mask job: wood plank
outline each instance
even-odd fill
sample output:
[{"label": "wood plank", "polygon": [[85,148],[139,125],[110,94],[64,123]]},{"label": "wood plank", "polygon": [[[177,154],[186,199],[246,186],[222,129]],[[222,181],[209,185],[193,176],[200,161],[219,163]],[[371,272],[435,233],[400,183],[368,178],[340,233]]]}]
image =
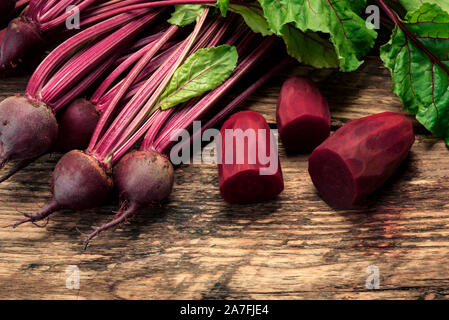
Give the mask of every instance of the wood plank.
[{"label": "wood plank", "polygon": [[[64,211],[54,215],[45,229],[27,225],[14,230],[0,228],[0,299],[92,299],[96,298],[167,299],[301,299],[305,298],[358,299],[441,299],[449,297],[449,239],[449,206],[447,202],[449,186],[449,171],[448,152],[443,142],[433,138],[414,121],[417,139],[410,156],[390,181],[364,205],[351,210],[335,210],[326,205],[316,193],[307,173],[307,155],[287,155],[281,145],[281,160],[286,183],[286,190],[275,202],[238,206],[225,204],[219,196],[216,166],[207,164],[182,166],[177,169],[175,188],[167,204],[159,208],[144,210],[129,224],[101,235],[85,253],[81,247],[82,237],[78,231],[87,232],[91,225],[97,225],[110,219],[118,203],[96,209],[79,212]],[[383,111],[399,111],[402,105],[392,91],[388,72],[377,59],[370,58],[358,72],[348,74],[297,67],[275,79],[249,99],[245,107],[261,112],[271,124],[275,124],[275,104],[281,83],[289,75],[308,75],[317,80],[332,109],[333,130],[352,119]],[[0,186],[0,225],[14,222],[22,212],[33,212],[49,198],[50,174],[59,155],[50,155],[42,159]],[[6,96],[24,89],[26,78],[0,80],[0,96]],[[71,265],[79,266],[81,277],[80,290],[67,290],[66,285],[66,268]],[[378,266],[380,273],[380,290],[366,289],[367,269],[370,265]]]}]

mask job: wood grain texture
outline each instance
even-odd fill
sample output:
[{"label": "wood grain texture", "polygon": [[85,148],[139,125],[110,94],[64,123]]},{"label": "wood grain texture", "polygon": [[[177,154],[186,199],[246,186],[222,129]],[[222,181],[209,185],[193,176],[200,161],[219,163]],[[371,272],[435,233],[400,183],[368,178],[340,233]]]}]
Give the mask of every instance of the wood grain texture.
[{"label": "wood grain texture", "polygon": [[[409,158],[388,183],[363,206],[350,210],[335,210],[326,205],[318,196],[307,173],[307,155],[286,155],[281,145],[281,160],[287,189],[276,201],[256,205],[232,206],[223,202],[219,196],[216,166],[207,164],[183,166],[176,170],[176,185],[168,203],[160,208],[144,210],[129,224],[102,235],[94,241],[85,253],[82,249],[82,237],[78,231],[87,232],[91,225],[97,225],[110,219],[118,204],[81,212],[64,211],[54,215],[45,229],[27,225],[14,230],[0,228],[0,299],[233,299],[401,299],[444,299],[449,297],[449,170],[448,151],[443,142],[431,136],[414,121],[417,138]],[[275,79],[248,100],[245,107],[261,112],[274,127],[275,105],[281,82],[289,75],[308,75],[318,81],[331,106],[333,130],[350,120],[382,111],[401,111],[401,104],[392,92],[389,74],[377,59],[372,58],[357,72],[348,74],[297,67]],[[20,212],[32,212],[48,199],[50,175],[59,155],[50,155],[42,159],[0,186],[0,225],[12,223],[21,216]],[[0,80],[0,95],[6,96],[24,89],[26,78]],[[81,276],[80,290],[67,290],[66,285],[66,268],[70,265],[79,266]],[[366,289],[367,269],[372,264],[380,269],[380,290]]]}]

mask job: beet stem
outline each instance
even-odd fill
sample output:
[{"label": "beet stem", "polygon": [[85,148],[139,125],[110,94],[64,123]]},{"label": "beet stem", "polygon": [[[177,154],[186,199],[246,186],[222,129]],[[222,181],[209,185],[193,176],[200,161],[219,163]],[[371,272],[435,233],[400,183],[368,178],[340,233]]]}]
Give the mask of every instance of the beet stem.
[{"label": "beet stem", "polygon": [[66,94],[61,97],[60,99],[55,102],[49,103],[54,111],[58,111],[65,107],[74,100],[81,95],[110,67],[120,54],[116,53],[105,61],[102,65],[98,67],[92,72],[88,74],[86,78],[82,79],[79,83]]},{"label": "beet stem", "polygon": [[141,59],[139,62],[128,75],[125,79],[123,84],[116,95],[114,97],[107,109],[102,115],[98,124],[91,139],[88,149],[92,150],[97,142],[106,124],[110,119],[112,115],[123,96],[125,94],[136,78],[142,71],[149,62],[164,44],[175,34],[178,29],[178,26],[170,26],[165,33],[152,47]]},{"label": "beet stem", "polygon": [[[64,6],[64,13],[61,15],[55,18],[50,21],[42,23],[41,26],[41,30],[44,32],[55,28],[61,25],[73,14],[71,11],[65,12],[65,8],[68,6]],[[98,0],[86,0],[84,1],[76,4],[76,5],[81,13],[85,8],[86,8],[97,1]],[[70,2],[72,1],[67,1]]]},{"label": "beet stem", "polygon": [[116,49],[138,33],[142,28],[157,17],[159,13],[151,14],[130,23],[124,27],[119,29],[115,32],[103,40],[97,43],[90,48],[83,54],[79,56],[57,72],[57,74],[50,79],[41,91],[43,102],[51,101],[60,94],[68,91],[75,82],[81,78],[109,55],[113,53]]},{"label": "beet stem", "polygon": [[159,33],[155,39],[136,51],[130,55],[115,68],[102,83],[94,93],[91,98],[91,103],[97,104],[100,99],[104,94],[109,87],[115,82],[120,75],[137,61],[143,56],[154,46],[158,39],[160,39],[163,33]]},{"label": "beet stem", "polygon": [[71,56],[74,50],[89,40],[111,31],[132,20],[133,16],[125,14],[110,19],[98,24],[79,33],[67,40],[50,53],[37,68],[29,80],[26,91],[26,95],[37,99],[41,98],[39,92],[48,78],[55,69],[64,62],[67,58]]}]

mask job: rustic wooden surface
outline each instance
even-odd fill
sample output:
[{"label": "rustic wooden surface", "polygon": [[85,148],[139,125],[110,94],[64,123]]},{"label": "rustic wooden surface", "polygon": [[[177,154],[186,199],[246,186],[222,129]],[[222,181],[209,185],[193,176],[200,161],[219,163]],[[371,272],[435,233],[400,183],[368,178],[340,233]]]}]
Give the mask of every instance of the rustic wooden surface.
[{"label": "rustic wooden surface", "polygon": [[[144,211],[130,224],[102,235],[94,241],[85,253],[82,249],[82,237],[78,231],[87,232],[90,226],[107,221],[118,204],[83,212],[62,212],[53,216],[46,228],[39,228],[29,225],[13,230],[0,228],[0,298],[5,299],[248,299],[401,299],[443,299],[449,297],[449,153],[442,141],[432,138],[415,122],[417,138],[409,158],[389,182],[362,207],[351,210],[333,210],[317,196],[307,173],[307,155],[286,155],[281,145],[281,158],[286,185],[284,193],[275,201],[258,205],[236,206],[226,205],[219,196],[215,165],[195,165],[179,167],[176,172],[176,185],[169,202],[161,208]],[[379,61],[373,57],[357,72],[348,74],[297,67],[290,74],[307,74],[318,80],[332,110],[334,129],[355,118],[383,111],[401,111],[400,102],[391,91],[390,77]],[[50,175],[59,155],[48,156],[0,186],[0,225],[12,223],[21,216],[20,212],[32,212],[48,199]],[[274,126],[275,102],[285,74],[276,78],[249,100],[247,107],[264,114]],[[5,96],[24,90],[26,78],[0,80],[0,95]],[[66,268],[70,265],[79,266],[81,278],[79,291],[66,289]],[[370,265],[378,266],[380,273],[380,290],[366,289],[367,269]]]}]

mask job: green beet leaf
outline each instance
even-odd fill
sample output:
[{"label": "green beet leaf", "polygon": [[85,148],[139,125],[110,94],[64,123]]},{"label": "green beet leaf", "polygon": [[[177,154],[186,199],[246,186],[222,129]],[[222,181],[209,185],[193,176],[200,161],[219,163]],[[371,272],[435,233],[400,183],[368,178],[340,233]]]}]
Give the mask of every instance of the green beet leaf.
[{"label": "green beet leaf", "polygon": [[168,19],[168,23],[182,27],[190,24],[195,22],[199,16],[203,13],[204,9],[203,5],[176,5],[175,10],[172,14],[170,19]]},{"label": "green beet leaf", "polygon": [[[286,45],[288,53],[302,63],[310,65],[317,68],[338,68],[339,64],[335,49],[329,41],[321,37],[316,33],[310,31],[306,32],[299,30],[292,24],[288,24],[282,27],[280,34]],[[262,8],[255,5],[249,6],[230,4],[229,10],[242,16],[247,25],[256,33],[260,33],[264,36],[268,36],[273,34],[264,16]]]},{"label": "green beet leaf", "polygon": [[229,6],[230,0],[217,0],[216,6],[220,9],[221,14],[225,17],[226,17]]},{"label": "green beet leaf", "polygon": [[449,1],[445,0],[400,0],[400,2],[404,8],[408,11],[414,11],[420,8],[420,6],[424,3],[435,4],[439,5],[442,9],[448,12],[449,12]]},{"label": "green beet leaf", "polygon": [[364,13],[367,6],[367,1],[365,0],[348,0],[349,3],[353,11],[357,13],[357,14],[361,14]]},{"label": "green beet leaf", "polygon": [[281,36],[285,31],[284,26],[290,23],[294,25],[303,32],[314,31],[329,34],[336,51],[341,71],[352,71],[357,69],[363,62],[361,59],[367,54],[374,45],[377,34],[374,30],[366,27],[366,21],[359,16],[353,9],[358,7],[350,0],[316,0],[312,1],[306,0],[258,0],[262,7],[270,29],[276,34]]},{"label": "green beet leaf", "polygon": [[305,32],[295,28],[292,24],[288,24],[283,27],[282,36],[286,45],[288,53],[299,61],[317,68],[338,68],[339,64],[337,56],[333,46],[329,41],[322,38],[317,34],[311,31]]},{"label": "green beet leaf", "polygon": [[253,32],[262,34],[264,36],[272,35],[273,33],[268,25],[268,23],[264,16],[263,12],[261,8],[255,5],[250,7],[250,6],[239,5],[235,4],[231,4],[229,7],[229,10],[242,16],[246,24],[251,28]]},{"label": "green beet leaf", "polygon": [[[443,137],[449,145],[449,78],[448,74],[449,64],[449,14],[436,5],[425,3],[417,10],[408,14],[403,23],[408,30],[427,48],[436,59],[432,58],[412,42],[400,29],[396,27],[389,42],[381,48],[381,57],[385,65],[391,72],[393,80],[393,91],[398,95],[407,111],[415,115],[419,122],[435,135]],[[439,66],[437,62],[443,64],[446,68]]]},{"label": "green beet leaf", "polygon": [[232,73],[236,67],[238,59],[238,54],[235,47],[227,45],[221,45],[221,46],[203,49],[199,50],[190,56],[175,72],[167,87],[161,97],[158,105],[163,111],[198,96],[209,91],[214,89],[224,82]]}]

